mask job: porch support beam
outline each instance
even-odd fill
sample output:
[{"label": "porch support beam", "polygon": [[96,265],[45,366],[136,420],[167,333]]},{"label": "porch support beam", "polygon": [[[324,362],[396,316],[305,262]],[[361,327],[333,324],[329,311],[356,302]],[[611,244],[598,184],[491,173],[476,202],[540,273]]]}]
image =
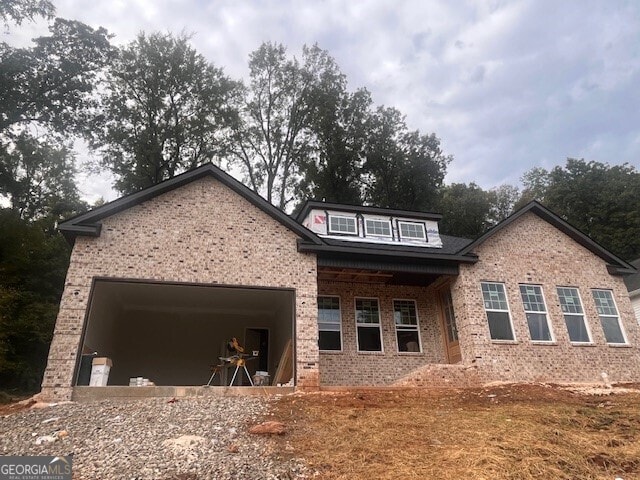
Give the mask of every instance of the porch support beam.
[{"label": "porch support beam", "polygon": [[317,260],[318,267],[358,269],[370,270],[374,272],[390,272],[419,273],[437,275],[459,275],[459,268],[457,264],[453,265],[414,264],[402,263],[373,262],[354,259],[318,257]]}]

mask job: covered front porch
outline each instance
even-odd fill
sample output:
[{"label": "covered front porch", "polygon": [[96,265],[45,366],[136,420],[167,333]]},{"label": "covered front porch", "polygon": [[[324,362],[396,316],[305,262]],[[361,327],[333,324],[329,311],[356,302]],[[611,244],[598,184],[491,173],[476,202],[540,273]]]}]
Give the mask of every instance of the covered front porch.
[{"label": "covered front porch", "polygon": [[320,257],[318,261],[318,315],[320,358],[320,384],[325,387],[342,385],[377,386],[396,384],[412,373],[431,365],[461,365],[463,354],[460,347],[450,287],[458,276],[458,266],[450,262],[408,263]]}]

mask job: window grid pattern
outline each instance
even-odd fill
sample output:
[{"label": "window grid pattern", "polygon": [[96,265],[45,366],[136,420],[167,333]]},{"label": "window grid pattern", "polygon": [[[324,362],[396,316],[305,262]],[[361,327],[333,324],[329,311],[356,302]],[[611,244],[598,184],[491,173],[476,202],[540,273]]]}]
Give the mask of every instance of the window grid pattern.
[{"label": "window grid pattern", "polygon": [[368,235],[385,236],[391,236],[391,227],[389,221],[379,220],[367,219],[365,220],[366,232]]},{"label": "window grid pattern", "polygon": [[584,314],[581,303],[578,293],[577,289],[573,288],[559,287],[557,289],[562,311],[565,314],[577,314],[582,315]]},{"label": "window grid pattern", "polygon": [[593,290],[593,295],[597,310],[599,315],[614,316],[618,316],[617,309],[613,300],[613,297],[610,291],[606,290]]},{"label": "window grid pattern", "polygon": [[482,288],[485,310],[504,311],[508,311],[508,306],[504,286],[498,283],[482,283]]},{"label": "window grid pattern", "polygon": [[335,233],[357,234],[356,222],[356,219],[352,217],[336,216],[329,216],[329,228],[330,232]]},{"label": "window grid pattern", "polygon": [[426,240],[424,225],[419,223],[399,222],[400,234],[402,238],[409,239],[415,239]]},{"label": "window grid pattern", "polygon": [[416,329],[418,324],[417,321],[417,315],[415,303],[413,300],[394,300],[394,319],[397,328],[403,328]]},{"label": "window grid pattern", "polygon": [[356,320],[359,325],[366,325],[379,326],[380,321],[378,302],[376,299],[356,299]]},{"label": "window grid pattern", "polygon": [[542,312],[546,313],[546,306],[545,306],[541,287],[537,286],[525,285],[520,285],[520,289],[523,302],[524,310],[530,312]]}]

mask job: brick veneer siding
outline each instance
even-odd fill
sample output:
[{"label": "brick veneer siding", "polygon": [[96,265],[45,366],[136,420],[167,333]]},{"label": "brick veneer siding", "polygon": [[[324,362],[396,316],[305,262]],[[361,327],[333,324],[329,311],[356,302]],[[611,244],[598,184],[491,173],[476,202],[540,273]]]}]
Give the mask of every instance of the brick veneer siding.
[{"label": "brick veneer siding", "polygon": [[296,235],[271,217],[214,179],[207,177],[161,195],[103,220],[101,234],[98,238],[78,237],[74,246],[40,395],[46,399],[71,399],[74,371],[93,279],[97,277],[144,279],[159,281],[288,288],[295,289],[296,307],[296,380],[298,386],[315,388],[318,384],[317,311],[316,299],[317,275],[315,255],[298,253],[296,249]]},{"label": "brick veneer siding", "polygon": [[[410,372],[428,364],[439,364],[446,363],[442,326],[438,311],[435,292],[433,288],[371,284],[331,282],[318,282],[318,295],[339,296],[341,306],[343,351],[339,352],[320,352],[320,383],[325,386],[338,385],[365,385],[370,386],[391,384]],[[382,331],[383,352],[357,352],[355,313],[355,300],[358,297],[378,298]],[[395,326],[393,316],[393,299],[411,299],[416,301],[422,353],[398,353]]]},{"label": "brick veneer siding", "polygon": [[[640,333],[622,277],[609,275],[604,261],[534,214],[528,213],[510,225],[496,233],[475,250],[480,260],[474,265],[460,265],[460,275],[452,286],[452,290],[464,364],[477,366],[484,380],[582,382],[601,382],[601,372],[607,372],[610,381],[640,381]],[[481,281],[504,282],[517,341],[504,343],[491,341],[480,285]],[[542,286],[555,341],[552,345],[536,344],[531,341],[519,289],[519,284],[534,284]],[[593,346],[577,346],[570,343],[556,291],[557,286],[575,287],[579,290],[593,342]],[[606,343],[592,295],[592,288],[612,289],[629,346],[611,346]]]}]

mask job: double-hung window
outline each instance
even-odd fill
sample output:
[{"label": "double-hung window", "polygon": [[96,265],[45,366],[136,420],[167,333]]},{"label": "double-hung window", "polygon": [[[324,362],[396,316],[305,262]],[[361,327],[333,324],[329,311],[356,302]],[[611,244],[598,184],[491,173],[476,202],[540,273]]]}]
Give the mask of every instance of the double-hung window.
[{"label": "double-hung window", "polygon": [[625,336],[620,323],[620,319],[611,290],[604,290],[594,289],[592,292],[594,300],[607,343],[614,344],[627,344]]},{"label": "double-hung window", "polygon": [[340,300],[338,297],[324,296],[318,298],[318,311],[319,349],[327,351],[338,351],[342,350],[341,328],[341,321]]},{"label": "double-hung window", "polygon": [[355,310],[357,334],[357,347],[358,351],[371,351],[373,352],[382,351],[381,327],[380,320],[380,315],[378,299],[355,298]]},{"label": "double-hung window", "polygon": [[531,339],[533,341],[540,341],[547,342],[552,341],[552,337],[549,325],[546,306],[541,286],[535,285],[520,285],[520,291]]},{"label": "double-hung window", "polygon": [[503,283],[482,282],[481,285],[485,309],[488,321],[491,339],[494,340],[514,340],[514,335],[504,285]]},{"label": "double-hung window", "polygon": [[357,226],[355,217],[351,217],[339,215],[329,215],[329,223],[328,227],[329,233],[345,234],[350,235],[357,235]]},{"label": "double-hung window", "polygon": [[580,296],[577,288],[569,287],[557,287],[557,292],[568,333],[570,341],[576,343],[590,343],[591,339],[589,331],[587,326]]},{"label": "double-hung window", "polygon": [[394,320],[396,331],[397,344],[399,352],[421,352],[420,344],[417,312],[415,300],[393,300]]}]

